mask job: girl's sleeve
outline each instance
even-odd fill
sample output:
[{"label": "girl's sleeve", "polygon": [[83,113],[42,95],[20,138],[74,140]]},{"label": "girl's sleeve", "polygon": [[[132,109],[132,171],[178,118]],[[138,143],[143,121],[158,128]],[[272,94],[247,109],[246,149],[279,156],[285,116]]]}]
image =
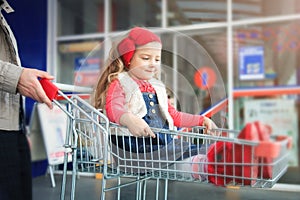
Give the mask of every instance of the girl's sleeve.
[{"label": "girl's sleeve", "polygon": [[111,121],[119,124],[120,117],[125,113],[127,112],[127,111],[124,106],[125,104],[125,94],[117,78],[109,85],[106,98],[105,110],[106,108],[106,114],[109,120]]},{"label": "girl's sleeve", "polygon": [[180,127],[185,127],[198,126],[202,126],[204,118],[203,116],[199,115],[195,115],[187,113],[177,111],[169,102],[168,105],[168,110],[170,114],[173,119],[174,123],[175,126]]}]

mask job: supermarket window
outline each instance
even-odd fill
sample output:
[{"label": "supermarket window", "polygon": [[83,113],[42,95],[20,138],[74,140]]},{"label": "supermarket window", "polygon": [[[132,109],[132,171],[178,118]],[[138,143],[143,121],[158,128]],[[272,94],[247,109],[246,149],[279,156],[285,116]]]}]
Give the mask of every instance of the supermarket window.
[{"label": "supermarket window", "polygon": [[233,5],[233,11],[232,15],[234,20],[246,19],[255,18],[265,17],[276,16],[294,14],[299,13],[300,9],[300,5],[298,0],[284,0],[286,1],[278,0],[234,0],[232,1]]},{"label": "supermarket window", "polygon": [[87,1],[83,0],[57,0],[57,36],[84,34],[98,32],[103,32],[104,22],[103,12],[104,8],[104,0],[91,0]]},{"label": "supermarket window", "polygon": [[57,70],[58,71],[57,76],[57,82],[66,84],[70,84],[75,86],[79,86],[90,87],[94,86],[98,78],[100,70],[103,66],[103,60],[100,59],[103,58],[103,52],[100,47],[101,43],[101,39],[97,40],[85,40],[81,41],[61,42],[58,45],[58,53],[59,51]]},{"label": "supermarket window", "polygon": [[[162,68],[161,78],[171,92],[175,94],[175,98],[178,104],[177,107],[182,111],[195,114],[203,113],[211,106],[219,103],[226,98],[224,77],[226,77],[226,60],[223,59],[226,57],[226,39],[226,28],[215,28],[213,29],[187,31],[175,34],[165,33],[161,35],[163,43]],[[219,126],[223,126],[224,121],[221,116],[222,112],[220,112],[213,117],[215,121]]]},{"label": "supermarket window", "polygon": [[253,25],[246,28],[236,28],[234,31],[234,50],[235,72],[235,87],[254,86],[254,87],[275,86],[280,86],[297,85],[297,76],[299,65],[300,44],[299,33],[299,27],[300,21],[290,21],[281,23],[265,24]]},{"label": "supermarket window", "polygon": [[[69,35],[87,34],[90,33],[104,32],[104,13],[105,9],[104,0],[91,0],[87,1],[83,0],[58,0],[58,17],[57,21],[58,25],[58,36]],[[161,1],[141,0],[111,0],[110,3],[109,17],[110,23],[109,31],[125,30],[133,26],[137,25],[151,27],[161,27]]]},{"label": "supermarket window", "polygon": [[121,0],[123,1],[117,0],[111,0],[112,13],[113,13],[111,28],[113,31],[118,30],[126,30],[131,27],[134,26],[158,27],[161,27],[161,0]]},{"label": "supermarket window", "polygon": [[203,0],[193,1],[173,0],[169,0],[168,3],[168,26],[186,25],[213,22],[217,22],[226,21],[227,12],[226,7],[227,0]]}]

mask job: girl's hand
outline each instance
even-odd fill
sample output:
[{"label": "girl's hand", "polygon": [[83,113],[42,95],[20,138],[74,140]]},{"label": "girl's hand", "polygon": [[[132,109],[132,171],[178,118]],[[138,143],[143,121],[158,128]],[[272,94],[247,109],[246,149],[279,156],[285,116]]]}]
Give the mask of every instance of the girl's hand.
[{"label": "girl's hand", "polygon": [[143,136],[148,137],[150,136],[154,138],[156,137],[149,126],[143,119],[139,118],[131,113],[126,113],[122,115],[120,119],[120,124],[125,126],[128,128],[132,135],[136,136],[137,137],[141,137]]},{"label": "girl's hand", "polygon": [[219,128],[216,126],[216,125],[210,118],[204,117],[203,124],[203,126],[207,127],[204,129],[204,133],[208,134],[213,135],[213,131],[210,130],[215,129]]}]

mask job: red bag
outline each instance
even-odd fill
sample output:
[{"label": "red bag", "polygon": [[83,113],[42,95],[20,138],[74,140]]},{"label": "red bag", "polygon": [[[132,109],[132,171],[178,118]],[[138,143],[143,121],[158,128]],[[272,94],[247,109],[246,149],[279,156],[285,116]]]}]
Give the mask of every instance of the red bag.
[{"label": "red bag", "polygon": [[207,154],[208,166],[207,164],[208,180],[211,182],[219,186],[222,186],[228,184],[231,180],[232,182],[232,178],[231,178],[226,175],[231,175],[233,170],[233,165],[227,165],[228,163],[232,163],[232,143],[219,141],[210,146],[210,147]]},{"label": "red bag", "polygon": [[[258,157],[255,156],[255,146],[243,144],[224,142],[218,141],[210,147],[207,154],[208,162],[208,180],[217,185],[225,185],[232,181],[246,185],[254,184],[251,179],[255,180],[258,176],[258,161],[259,163]],[[240,139],[254,141],[258,141],[262,138],[267,136],[258,136],[260,135],[258,131],[257,126],[262,129],[264,127],[257,123],[248,123],[243,129],[240,133],[237,138]]]},{"label": "red bag", "polygon": [[[260,168],[262,167],[259,167],[258,172],[258,177],[265,178],[271,178],[272,176],[272,166],[267,164],[271,164],[273,160],[273,158],[269,157],[260,157],[259,159],[259,163],[263,163],[263,169]],[[255,124],[259,134],[259,140],[262,141],[270,141],[270,137],[272,130],[273,129],[269,126],[258,121],[257,121],[253,123]]]},{"label": "red bag", "polygon": [[[244,184],[245,185],[249,185],[253,184],[255,180],[250,180],[253,179],[251,178],[256,179],[258,175],[258,164],[259,162],[258,157],[255,156],[255,146],[243,144],[244,145],[238,144],[234,144],[233,150],[234,154],[234,158],[233,162],[237,164],[235,164],[233,176],[240,177],[240,178],[235,179],[235,182]],[[253,141],[259,141],[259,134],[256,125],[253,123],[248,123],[240,133],[237,138],[239,139],[243,139]]]}]

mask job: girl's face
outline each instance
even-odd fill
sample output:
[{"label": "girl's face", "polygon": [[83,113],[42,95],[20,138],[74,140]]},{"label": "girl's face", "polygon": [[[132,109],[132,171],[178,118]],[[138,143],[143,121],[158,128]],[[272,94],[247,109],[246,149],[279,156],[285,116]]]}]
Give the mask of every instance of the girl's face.
[{"label": "girl's face", "polygon": [[129,69],[128,73],[132,78],[144,80],[148,80],[154,77],[154,75],[158,73],[160,69],[161,59],[161,46],[152,47],[147,45],[136,49],[136,50],[130,62]]}]

